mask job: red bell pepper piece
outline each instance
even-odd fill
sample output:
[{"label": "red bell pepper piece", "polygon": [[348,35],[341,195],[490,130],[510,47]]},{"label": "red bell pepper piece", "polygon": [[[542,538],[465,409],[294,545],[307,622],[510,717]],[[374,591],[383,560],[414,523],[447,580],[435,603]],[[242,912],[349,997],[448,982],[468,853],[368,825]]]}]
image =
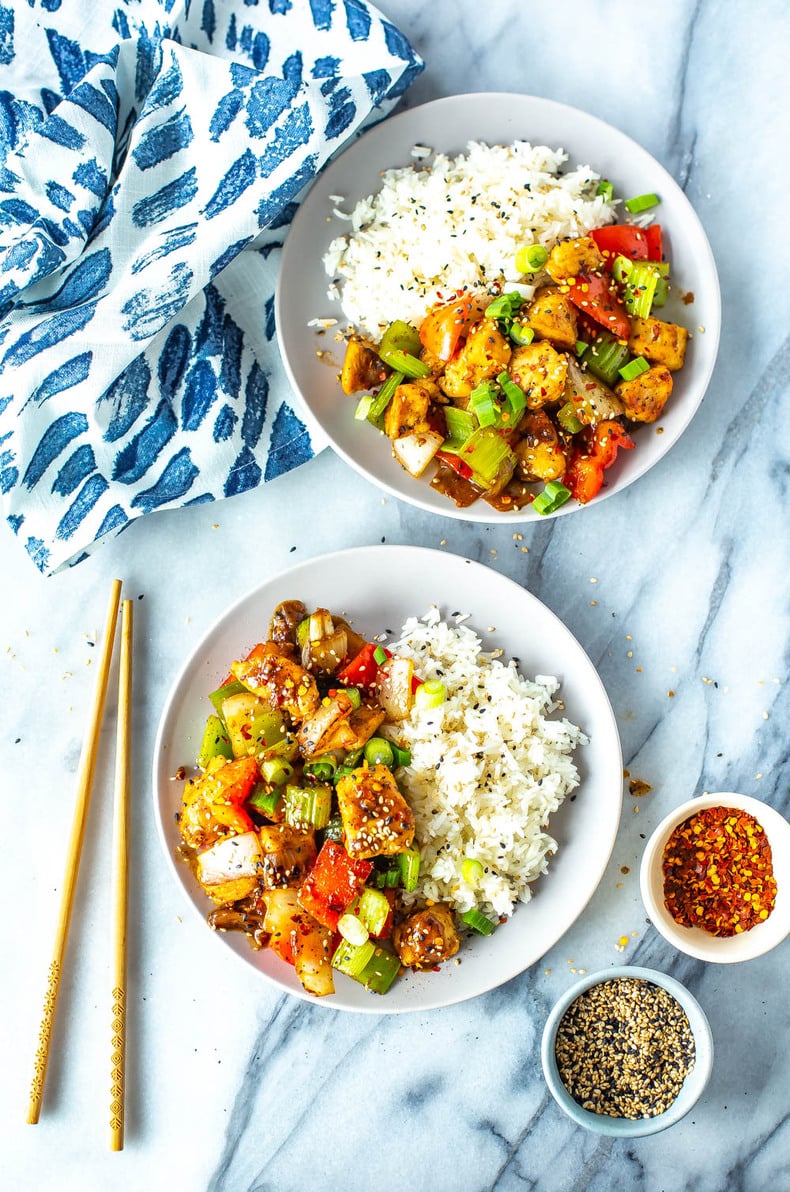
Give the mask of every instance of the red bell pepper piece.
[{"label": "red bell pepper piece", "polygon": [[613,464],[620,448],[631,449],[635,444],[621,424],[614,420],[604,420],[595,427],[590,436],[585,447],[577,447],[572,454],[569,466],[563,480],[574,498],[582,504],[587,503],[595,497],[602,487],[605,470]]},{"label": "red bell pepper piece", "polygon": [[470,480],[473,474],[471,467],[455,453],[438,450],[435,455],[435,459],[443,463],[454,471],[464,479]]},{"label": "red bell pepper piece", "polygon": [[472,299],[468,296],[462,296],[430,312],[422,322],[419,333],[422,345],[433,355],[444,361],[449,361],[458,346],[460,339],[465,336],[471,319]]},{"label": "red bell pepper piece", "polygon": [[646,230],[634,225],[624,224],[620,225],[610,225],[591,230],[590,234],[604,257],[608,269],[617,255],[622,255],[632,260],[648,260],[649,244]]},{"label": "red bell pepper piece", "polygon": [[645,229],[645,233],[648,253],[647,258],[650,261],[661,261],[663,257],[662,228],[660,224],[652,224]]},{"label": "red bell pepper piece", "polygon": [[391,657],[391,653],[376,643],[366,643],[356,656],[339,671],[336,677],[343,685],[353,687],[369,687],[377,681],[379,668],[374,656],[378,649],[382,648],[387,657]]},{"label": "red bell pepper piece", "polygon": [[348,908],[358,894],[373,868],[372,864],[366,860],[352,859],[341,845],[333,841],[325,841],[313,867],[300,888],[299,900],[304,909],[320,923],[333,930],[337,929],[338,919]]},{"label": "red bell pepper piece", "polygon": [[619,338],[628,339],[631,332],[630,322],[625,308],[614,290],[611,280],[598,274],[582,275],[570,288],[568,297],[580,310]]}]

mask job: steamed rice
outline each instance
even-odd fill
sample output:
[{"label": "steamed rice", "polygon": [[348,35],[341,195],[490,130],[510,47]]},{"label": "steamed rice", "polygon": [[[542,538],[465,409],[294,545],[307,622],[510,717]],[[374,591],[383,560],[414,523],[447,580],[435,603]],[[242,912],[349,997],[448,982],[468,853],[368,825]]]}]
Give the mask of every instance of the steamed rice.
[{"label": "steamed rice", "polygon": [[[587,737],[566,719],[548,718],[559,707],[554,698],[559,686],[558,679],[541,675],[530,681],[519,674],[514,661],[504,665],[494,654],[483,652],[479,637],[465,625],[449,626],[434,607],[423,617],[406,621],[399,640],[390,647],[396,655],[412,658],[420,678],[442,680],[448,695],[437,709],[413,709],[408,719],[398,725],[397,739],[411,750],[411,764],[398,772],[399,783],[415,814],[416,838],[421,854],[419,885],[412,898],[446,902],[462,913],[474,907],[494,917],[511,914],[516,902],[531,899],[530,883],[547,871],[548,859],[558,846],[546,830],[549,817],[578,785],[580,779],[571,754]],[[462,861],[473,856],[484,865],[484,876],[474,887],[461,879]]]},{"label": "steamed rice", "polygon": [[[349,214],[335,207],[335,214],[351,223],[349,234],[333,239],[323,260],[326,271],[334,279],[328,295],[339,299],[347,319],[375,341],[388,324],[399,318],[418,326],[431,306],[465,288],[489,290],[520,281],[514,266],[515,253],[524,244],[540,243],[549,249],[560,239],[579,236],[614,220],[615,208],[595,193],[600,176],[587,165],[559,174],[568,156],[562,151],[518,141],[508,147],[469,142],[467,153],[451,158],[437,153],[430,164],[385,170],[380,191],[358,202]],[[521,286],[528,298],[533,288]]]}]

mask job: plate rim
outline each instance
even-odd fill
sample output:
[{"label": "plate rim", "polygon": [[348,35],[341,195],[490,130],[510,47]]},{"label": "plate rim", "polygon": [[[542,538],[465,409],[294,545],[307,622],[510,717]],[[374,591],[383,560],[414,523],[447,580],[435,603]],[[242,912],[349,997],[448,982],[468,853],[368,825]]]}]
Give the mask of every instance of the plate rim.
[{"label": "plate rim", "polygon": [[[355,557],[393,556],[396,552],[443,562],[452,559],[452,566],[469,566],[497,584],[513,589],[521,598],[538,605],[579,654],[587,669],[587,680],[594,684],[605,727],[615,748],[612,773],[622,774],[623,763],[622,744],[613,707],[602,679],[585,648],[557,614],[537,596],[510,577],[478,561],[451,551],[406,544],[373,544],[340,549],[309,557],[292,567],[282,568],[235,599],[212,620],[178,668],[161,708],[153,748],[151,776],[153,808],[158,837],[169,869],[182,894],[202,923],[206,934],[217,937],[225,953],[232,952],[247,970],[252,970],[275,990],[332,1010],[376,1015],[425,1012],[471,1000],[503,985],[524,973],[554,946],[580,917],[598,889],[614,849],[622,817],[623,794],[622,783],[618,784],[612,808],[612,822],[597,863],[591,869],[590,886],[583,901],[561,916],[558,934],[542,953],[525,964],[519,962],[503,976],[497,976],[474,990],[425,998],[417,1005],[387,1006],[387,998],[368,999],[362,1004],[342,1004],[325,997],[318,999],[303,989],[291,988],[252,963],[251,955],[227,945],[221,933],[208,929],[204,913],[193,899],[165,834],[165,822],[161,806],[167,747],[166,734],[175,711],[181,687],[194,664],[203,657],[210,639],[237,615],[241,607],[290,576]],[[486,632],[482,627],[476,627],[479,636]]]},{"label": "plate rim", "polygon": [[601,134],[621,140],[629,153],[646,157],[665,191],[668,187],[685,209],[685,217],[693,225],[710,282],[714,326],[706,319],[706,343],[713,343],[698,385],[698,395],[677,425],[658,459],[642,466],[635,460],[633,473],[621,486],[608,485],[596,496],[595,507],[614,495],[627,489],[663,460],[682,437],[698,411],[707,392],[717,361],[721,335],[722,305],[720,281],[714,255],[703,224],[696,210],[680,185],[662,163],[630,135],[602,118],[573,105],[527,93],[500,91],[472,91],[439,97],[405,109],[381,120],[349,143],[320,172],[300,204],[284,242],[275,286],[274,319],[280,357],[300,413],[308,417],[311,425],[319,427],[324,440],[345,463],[375,487],[395,498],[431,514],[479,524],[534,524],[579,512],[584,506],[568,502],[550,514],[538,515],[529,507],[510,512],[495,511],[481,500],[462,510],[447,500],[447,508],[440,509],[421,496],[425,487],[417,480],[404,491],[354,458],[336,439],[314,413],[303,396],[288,351],[283,310],[283,292],[292,273],[291,262],[298,254],[297,242],[300,225],[310,217],[317,190],[349,155],[359,152],[359,147],[383,136],[395,124],[416,120],[429,109],[434,110],[493,102],[516,103],[561,115],[565,119],[586,123]]}]

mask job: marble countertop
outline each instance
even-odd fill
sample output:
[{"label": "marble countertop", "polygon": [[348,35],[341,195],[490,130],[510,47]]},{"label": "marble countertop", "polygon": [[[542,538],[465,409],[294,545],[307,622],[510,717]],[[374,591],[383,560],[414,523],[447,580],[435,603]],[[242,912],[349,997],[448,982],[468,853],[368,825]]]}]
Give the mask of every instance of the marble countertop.
[{"label": "marble countertop", "polygon": [[[509,529],[434,517],[382,496],[329,452],[262,489],[217,505],[151,515],[69,572],[43,580],[8,530],[0,536],[4,782],[5,968],[0,986],[3,1066],[0,1121],[4,1186],[9,1188],[243,1190],[481,1189],[723,1191],[787,1187],[790,1153],[786,1107],[790,1078],[790,943],[744,965],[712,966],[680,956],[647,923],[637,888],[644,837],[673,805],[702,790],[752,793],[787,814],[787,453],[779,429],[787,425],[787,338],[784,266],[776,243],[790,181],[783,144],[788,22],[780,0],[753,8],[704,0],[634,7],[623,0],[572,0],[542,8],[508,0],[482,9],[468,0],[381,0],[428,64],[404,101],[410,106],[459,91],[526,91],[580,106],[634,136],[680,181],[708,230],[724,294],[720,357],[704,404],[679,443],[651,473],[601,507],[528,529],[518,544]],[[627,792],[615,849],[598,891],[575,925],[543,959],[510,983],[477,999],[426,1015],[351,1016],[281,995],[247,967],[222,954],[172,882],[156,833],[150,795],[150,762],[159,711],[180,662],[234,597],[304,558],[344,547],[384,542],[429,545],[481,560],[527,587],[562,618],[597,665],[616,713],[627,769],[653,788],[638,800]],[[602,1139],[572,1125],[550,1098],[540,1071],[539,1037],[549,1008],[579,973],[626,962],[659,968],[688,984],[709,1016],[716,1045],[713,1079],[691,1115],[666,1133],[628,1143]],[[41,1123],[23,1123],[73,800],[74,778],[110,578],[119,575],[136,606],[127,1141],[121,1155],[107,1152],[111,733],[102,740]]]}]

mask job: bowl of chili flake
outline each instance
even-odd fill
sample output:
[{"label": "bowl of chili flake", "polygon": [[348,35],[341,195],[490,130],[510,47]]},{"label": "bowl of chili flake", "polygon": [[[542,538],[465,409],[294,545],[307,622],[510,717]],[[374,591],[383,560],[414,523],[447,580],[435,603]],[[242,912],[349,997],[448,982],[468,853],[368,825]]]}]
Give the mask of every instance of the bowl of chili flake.
[{"label": "bowl of chili flake", "polygon": [[769,951],[790,934],[790,888],[786,875],[790,874],[790,824],[778,811],[761,801],[745,795],[728,792],[706,794],[681,804],[661,821],[646,844],[641,866],[640,881],[643,901],[652,922],[663,937],[680,951],[695,958],[718,963],[732,963],[752,959]]}]

